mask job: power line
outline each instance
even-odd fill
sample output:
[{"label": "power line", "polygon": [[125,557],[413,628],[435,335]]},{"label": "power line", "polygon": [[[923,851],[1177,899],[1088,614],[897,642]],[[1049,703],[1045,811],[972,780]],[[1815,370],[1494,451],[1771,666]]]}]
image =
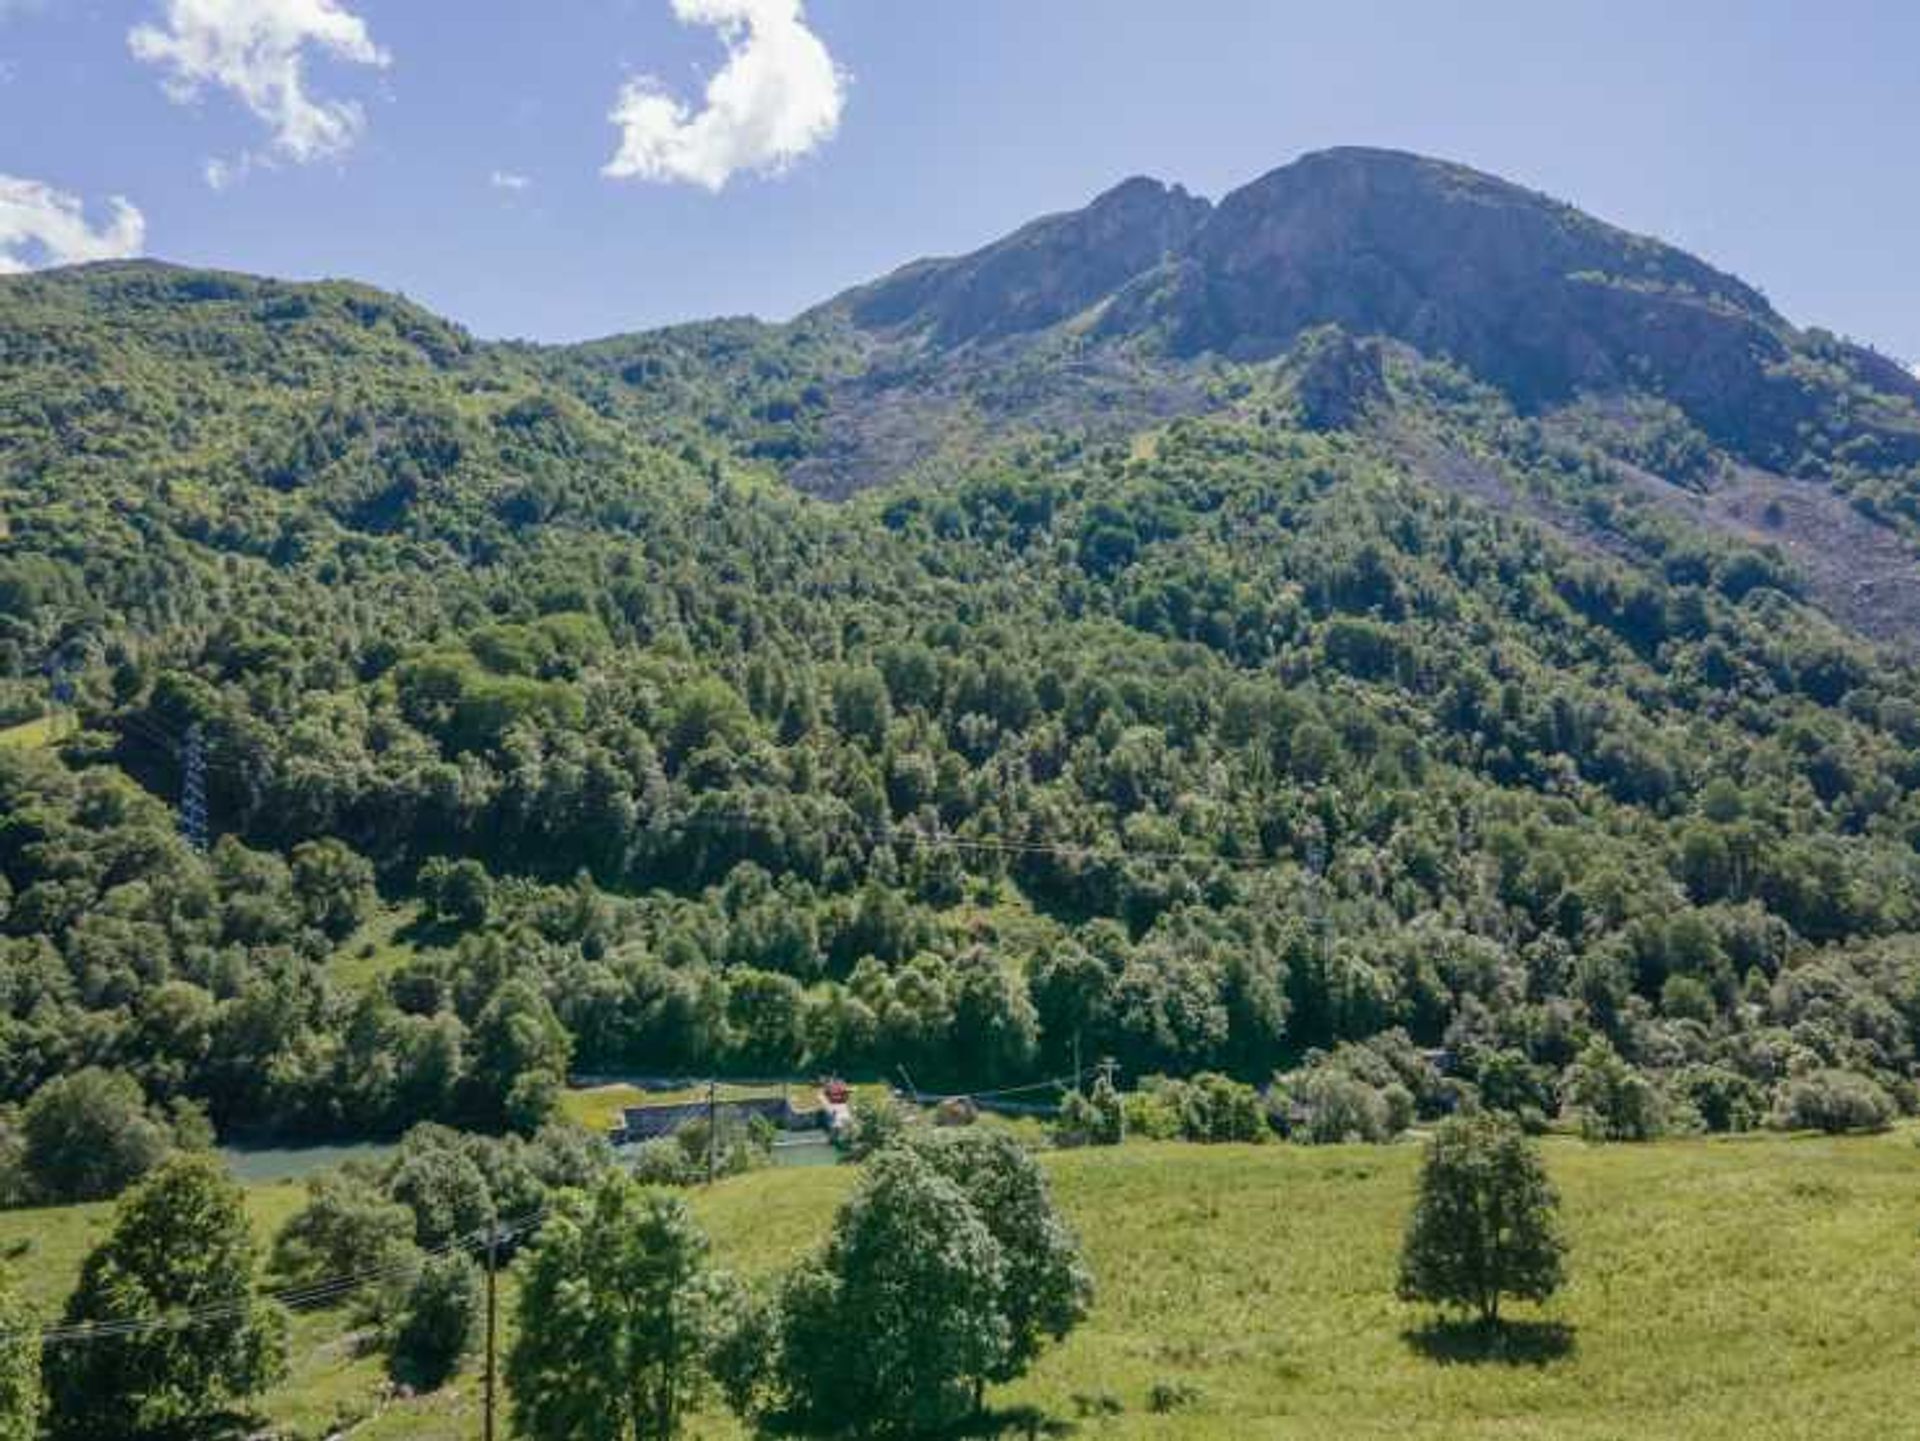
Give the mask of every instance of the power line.
[{"label": "power line", "polygon": [[[704,1092],[711,1086],[722,1092],[766,1092],[785,1086],[809,1087],[818,1083],[818,1076],[789,1075],[762,1079],[730,1080],[713,1077],[690,1078],[667,1076],[649,1076],[644,1086],[612,1078],[603,1084],[632,1084],[643,1096],[654,1093]],[[936,1104],[941,1101],[962,1099],[989,1100],[1047,1090],[1073,1089],[1084,1078],[1098,1073],[1099,1066],[1089,1066],[1070,1073],[993,1089],[943,1093],[922,1091],[909,1080],[905,1090],[921,1104]],[[703,1098],[679,1101],[655,1101],[649,1104],[663,1108],[673,1106],[688,1108],[705,1107]]]},{"label": "power line", "polygon": [[[129,1338],[165,1331],[178,1330],[242,1316],[256,1304],[281,1304],[297,1310],[331,1301],[376,1282],[411,1274],[423,1260],[509,1241],[536,1229],[550,1210],[544,1206],[511,1221],[468,1232],[412,1256],[378,1267],[318,1279],[301,1285],[153,1317],[72,1323],[43,1328],[37,1333],[43,1346]],[[35,1332],[17,1332],[0,1337],[0,1341],[11,1342],[30,1338]]]},{"label": "power line", "polygon": [[[1281,857],[1224,855],[1217,852],[1180,849],[1123,850],[1092,843],[1029,841],[999,837],[972,837],[956,833],[936,824],[930,829],[907,820],[868,825],[850,816],[832,817],[840,834],[867,841],[869,845],[951,850],[986,855],[1055,858],[1083,862],[1181,864],[1249,872],[1278,872],[1297,864]],[[778,827],[784,819],[741,811],[697,811],[668,818],[658,818],[646,828],[654,836],[687,830],[741,833]],[[129,712],[115,718],[115,724],[156,746],[179,753],[191,746],[194,727],[178,738],[148,717]],[[258,782],[258,771],[223,756],[208,742],[201,764],[251,785]]]}]

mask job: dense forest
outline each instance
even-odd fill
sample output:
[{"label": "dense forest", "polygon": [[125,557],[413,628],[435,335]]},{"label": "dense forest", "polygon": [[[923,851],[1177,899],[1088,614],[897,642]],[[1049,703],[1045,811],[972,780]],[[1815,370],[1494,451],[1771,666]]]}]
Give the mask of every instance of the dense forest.
[{"label": "dense forest", "polygon": [[[48,1080],[98,1066],[134,1078],[157,1126],[204,1109],[221,1135],[390,1135],[424,1119],[534,1132],[570,1073],[895,1074],[958,1090],[1018,1083],[1111,1055],[1129,1076],[1221,1072],[1249,1080],[1336,1064],[1438,1110],[1479,1103],[1541,1119],[1611,1086],[1626,1130],[1748,1127],[1828,1089],[1909,1111],[1920,1105],[1920,672],[1820,610],[1784,552],[1695,526],[1637,498],[1623,466],[1698,485],[1729,453],[1659,396],[1541,413],[1440,360],[1318,329],[1274,357],[1182,363],[1206,406],[1172,419],[976,429],[897,480],[832,504],[790,489],[782,468],[826,450],[822,417],[872,341],[832,312],[781,328],[731,321],[567,350],[483,344],[404,301],[348,284],[291,285],[140,263],[0,280],[0,721],[16,726],[0,751],[0,1099],[26,1108]],[[1434,483],[1417,457],[1458,454],[1575,531]],[[210,845],[182,831],[181,800],[203,768]],[[368,938],[380,917],[399,917],[399,946]],[[1904,455],[1874,484],[1904,495]],[[1007,365],[968,383],[1023,384]]]}]

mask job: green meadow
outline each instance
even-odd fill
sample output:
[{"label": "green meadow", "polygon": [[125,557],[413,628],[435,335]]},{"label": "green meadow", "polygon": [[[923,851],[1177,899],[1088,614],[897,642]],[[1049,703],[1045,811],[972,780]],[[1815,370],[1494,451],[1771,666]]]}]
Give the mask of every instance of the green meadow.
[{"label": "green meadow", "polygon": [[[996,1409],[1041,1417],[1088,1438],[1552,1438],[1920,1438],[1920,1153],[1909,1131],[1862,1139],[1779,1137],[1598,1147],[1563,1138],[1544,1143],[1571,1244],[1568,1288],[1546,1308],[1515,1307],[1515,1326],[1500,1347],[1443,1326],[1392,1296],[1398,1244],[1413,1188],[1419,1148],[1143,1145],[1049,1156],[1057,1196],[1081,1234],[1100,1289],[1090,1320],[1021,1382],[992,1394]],[[301,1318],[293,1375],[265,1409],[301,1437],[356,1419],[355,1438],[449,1440],[479,1435],[476,1372],[431,1398],[382,1398],[378,1358],[357,1355],[337,1314]],[[746,1274],[767,1275],[820,1242],[855,1170],[768,1171],[724,1182],[695,1200],[722,1262]],[[0,1214],[0,1245],[35,1298],[52,1306],[103,1224],[104,1207]],[[283,1183],[249,1192],[262,1232],[295,1204],[299,1189]],[[740,1434],[718,1411],[699,1418],[693,1434],[720,1439]]]}]

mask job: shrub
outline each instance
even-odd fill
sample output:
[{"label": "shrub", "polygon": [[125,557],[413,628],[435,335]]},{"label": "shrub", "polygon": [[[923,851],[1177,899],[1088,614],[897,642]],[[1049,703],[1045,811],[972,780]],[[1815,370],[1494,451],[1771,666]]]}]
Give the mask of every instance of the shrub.
[{"label": "shrub", "polygon": [[1191,1382],[1179,1380],[1156,1379],[1149,1388],[1147,1399],[1148,1411],[1158,1415],[1166,1415],[1193,1407],[1201,1398],[1201,1390]]},{"label": "shrub", "polygon": [[394,1378],[423,1391],[436,1389],[455,1373],[473,1345],[483,1302],[483,1281],[479,1264],[461,1251],[425,1259],[396,1307],[389,1329],[389,1365]]},{"label": "shrub", "polygon": [[1326,1065],[1299,1072],[1281,1081],[1296,1139],[1313,1144],[1348,1142],[1388,1142],[1411,1122],[1413,1106],[1412,1094],[1396,1082],[1382,1091],[1334,1066]]},{"label": "shrub", "polygon": [[1188,1080],[1149,1076],[1141,1088],[1146,1101],[1129,1098],[1126,1114],[1129,1129],[1154,1138],[1172,1138],[1211,1143],[1257,1143],[1268,1137],[1265,1107],[1258,1092],[1251,1086],[1215,1073],[1202,1073]]},{"label": "shrub", "polygon": [[288,1284],[304,1285],[330,1277],[368,1272],[396,1262],[412,1249],[416,1220],[407,1206],[388,1200],[379,1190],[340,1170],[322,1171],[308,1181],[308,1202],[285,1223],[273,1242],[273,1267],[279,1279]]},{"label": "shrub", "polygon": [[1564,1084],[1565,1102],[1578,1113],[1582,1132],[1589,1140],[1644,1141],[1659,1135],[1664,1129],[1664,1109],[1659,1091],[1649,1079],[1618,1055],[1603,1038],[1594,1040],[1567,1073]]},{"label": "shrub", "polygon": [[1885,1090],[1867,1077],[1840,1070],[1821,1070],[1788,1080],[1781,1088],[1776,1101],[1774,1124],[1783,1129],[1816,1129],[1830,1134],[1881,1130],[1890,1125],[1896,1111]]},{"label": "shrub", "polygon": [[49,1081],[34,1096],[23,1111],[21,1163],[35,1198],[52,1203],[110,1199],[152,1170],[168,1155],[174,1141],[169,1127],[149,1110],[138,1082],[123,1073],[89,1068]]},{"label": "shrub", "polygon": [[33,1441],[38,1432],[41,1397],[41,1374],[42,1358],[38,1316],[16,1296],[5,1273],[0,1271],[0,1441]]},{"label": "shrub", "polygon": [[856,1093],[851,1103],[851,1125],[848,1143],[849,1154],[855,1159],[863,1159],[883,1148],[900,1134],[908,1124],[908,1114],[891,1096]]},{"label": "shrub", "polygon": [[1718,1066],[1700,1065],[1686,1068],[1676,1078],[1674,1088],[1679,1097],[1699,1118],[1700,1124],[1713,1133],[1749,1131],[1759,1124],[1766,1112],[1764,1092],[1755,1082],[1737,1072]]},{"label": "shrub", "polygon": [[1117,1145],[1125,1138],[1126,1120],[1123,1100],[1105,1075],[1095,1081],[1090,1094],[1074,1091],[1067,1094],[1054,1128],[1055,1139],[1061,1145]]}]

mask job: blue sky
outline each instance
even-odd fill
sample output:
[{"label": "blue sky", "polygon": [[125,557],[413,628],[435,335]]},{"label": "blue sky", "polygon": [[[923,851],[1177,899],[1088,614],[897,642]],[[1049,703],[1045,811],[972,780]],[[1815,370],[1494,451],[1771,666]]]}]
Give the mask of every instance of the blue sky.
[{"label": "blue sky", "polygon": [[136,249],[172,260],[299,277],[346,275],[402,291],[486,335],[569,339],[718,314],[785,315],[918,255],[966,250],[1039,213],[1075,206],[1128,174],[1151,173],[1212,197],[1307,150],[1343,143],[1391,145],[1464,161],[1548,191],[1618,223],[1678,242],[1761,286],[1788,315],[1920,359],[1920,285],[1913,279],[1920,222],[1920,5],[1862,0],[1415,4],[1201,0],[799,0],[0,0],[0,264]]}]

